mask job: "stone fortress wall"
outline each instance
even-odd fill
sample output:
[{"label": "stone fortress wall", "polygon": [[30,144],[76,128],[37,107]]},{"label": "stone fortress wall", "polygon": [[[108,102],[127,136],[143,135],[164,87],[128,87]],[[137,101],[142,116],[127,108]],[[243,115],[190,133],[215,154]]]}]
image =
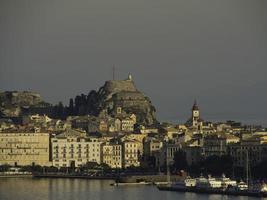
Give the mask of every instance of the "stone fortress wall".
[{"label": "stone fortress wall", "polygon": [[106,81],[104,86],[105,88],[108,92],[112,92],[114,93],[122,91],[127,91],[131,92],[129,91],[135,92],[137,91],[135,86],[133,82],[133,81],[126,79],[128,80],[116,80]]}]

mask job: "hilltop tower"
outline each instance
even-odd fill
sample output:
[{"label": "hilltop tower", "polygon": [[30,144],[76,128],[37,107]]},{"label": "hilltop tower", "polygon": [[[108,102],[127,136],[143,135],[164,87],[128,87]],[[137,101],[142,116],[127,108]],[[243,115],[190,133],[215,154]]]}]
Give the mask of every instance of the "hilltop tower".
[{"label": "hilltop tower", "polygon": [[192,108],[192,127],[194,128],[198,128],[200,120],[200,112],[199,108],[197,104],[197,101],[195,100],[193,105]]},{"label": "hilltop tower", "polygon": [[132,75],[130,74],[128,74],[128,79],[127,80],[129,81],[133,81]]},{"label": "hilltop tower", "polygon": [[185,124],[188,128],[190,128],[194,130],[198,130],[201,131],[203,125],[203,121],[200,117],[200,110],[198,106],[197,101],[195,100],[191,110],[191,115],[190,117]]}]

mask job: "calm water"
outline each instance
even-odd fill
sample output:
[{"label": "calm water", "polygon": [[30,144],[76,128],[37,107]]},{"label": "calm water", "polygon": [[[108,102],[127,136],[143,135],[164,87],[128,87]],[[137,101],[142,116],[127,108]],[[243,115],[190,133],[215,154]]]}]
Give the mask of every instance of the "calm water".
[{"label": "calm water", "polygon": [[158,191],[156,187],[152,186],[126,186],[114,187],[109,184],[113,181],[94,180],[72,179],[42,179],[20,178],[0,178],[0,200],[64,200],[143,200],[181,200],[185,199],[192,200],[202,200],[206,199],[213,200],[239,200],[256,199],[258,198],[238,197],[230,197],[218,195],[198,195],[191,193],[184,193],[172,192]]}]

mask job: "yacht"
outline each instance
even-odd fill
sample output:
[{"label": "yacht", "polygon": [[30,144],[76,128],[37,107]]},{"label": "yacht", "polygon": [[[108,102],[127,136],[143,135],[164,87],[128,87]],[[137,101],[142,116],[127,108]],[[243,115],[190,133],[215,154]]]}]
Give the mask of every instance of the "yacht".
[{"label": "yacht", "polygon": [[217,189],[222,187],[222,181],[218,180],[217,180],[210,175],[209,174],[208,178],[206,178],[202,176],[199,177],[196,182],[196,188],[199,189]]},{"label": "yacht", "polygon": [[221,178],[217,180],[220,180],[222,185],[222,188],[225,189],[229,187],[236,187],[237,186],[237,182],[235,180],[231,180],[231,179],[226,177],[224,173]]},{"label": "yacht", "polygon": [[238,193],[242,192],[240,193],[247,192],[248,190],[248,185],[244,182],[241,180],[240,182],[233,186],[231,185],[228,186],[226,190],[228,191],[226,192],[233,193]]},{"label": "yacht", "polygon": [[252,184],[249,186],[249,192],[252,193],[258,193],[267,195],[267,185],[264,183],[257,182]]},{"label": "yacht", "polygon": [[195,187],[196,183],[196,179],[192,178],[189,176],[188,176],[184,179],[186,180],[181,181],[179,181],[172,183],[172,185],[171,186],[176,189],[183,189]]},{"label": "yacht", "polygon": [[241,181],[237,184],[237,190],[242,191],[247,191],[248,190],[248,186],[245,182]]}]

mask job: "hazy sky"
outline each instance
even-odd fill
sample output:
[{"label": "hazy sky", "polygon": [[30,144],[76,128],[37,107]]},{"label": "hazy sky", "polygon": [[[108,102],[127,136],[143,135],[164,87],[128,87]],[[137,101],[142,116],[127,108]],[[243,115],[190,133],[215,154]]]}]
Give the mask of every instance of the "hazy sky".
[{"label": "hazy sky", "polygon": [[133,75],[137,88],[150,97],[157,110],[158,118],[165,120],[185,120],[190,114],[190,110],[195,97],[198,101],[203,119],[228,119],[257,121],[267,124],[267,8],[267,0],[88,0],[0,0],[0,90],[31,90],[39,92],[45,100],[54,103],[61,101],[67,103],[69,98],[81,93],[86,93],[103,85],[104,81],[112,78],[112,65],[115,64],[117,69],[116,77],[123,80],[129,72]]}]

